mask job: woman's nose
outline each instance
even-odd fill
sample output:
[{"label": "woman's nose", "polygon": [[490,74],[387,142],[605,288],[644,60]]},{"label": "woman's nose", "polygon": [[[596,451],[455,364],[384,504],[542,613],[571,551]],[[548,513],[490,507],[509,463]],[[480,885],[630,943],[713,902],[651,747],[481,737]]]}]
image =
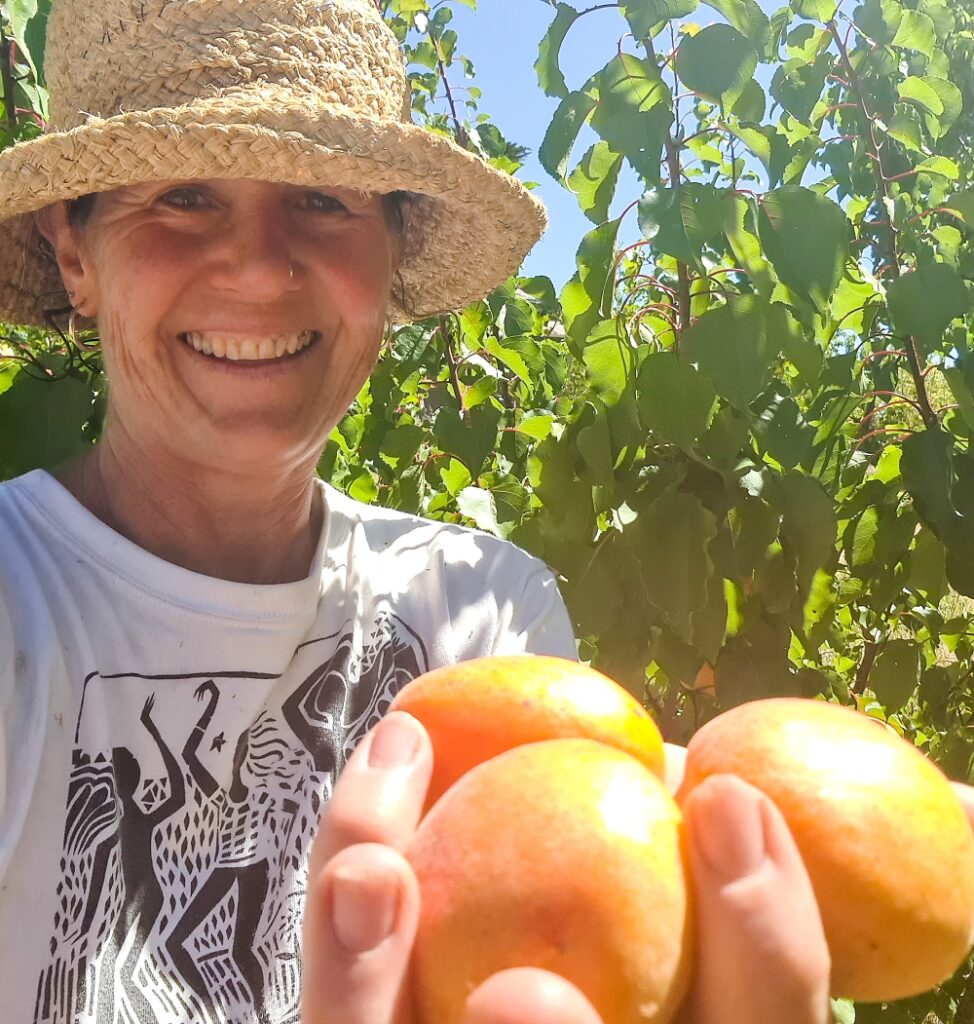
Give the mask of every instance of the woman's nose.
[{"label": "woman's nose", "polygon": [[289,232],[289,226],[278,210],[259,210],[245,217],[235,217],[222,234],[217,256],[210,277],[211,284],[219,289],[244,295],[253,300],[270,299],[301,287],[301,266],[295,252],[294,241]]}]

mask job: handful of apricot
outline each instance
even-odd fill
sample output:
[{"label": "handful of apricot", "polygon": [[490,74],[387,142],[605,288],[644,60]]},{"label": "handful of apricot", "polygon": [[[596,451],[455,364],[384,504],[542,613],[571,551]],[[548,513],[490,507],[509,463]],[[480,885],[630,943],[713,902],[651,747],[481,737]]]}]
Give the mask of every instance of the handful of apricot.
[{"label": "handful of apricot", "polygon": [[522,656],[482,659],[437,670],[408,684],[392,705],[417,717],[431,734],[435,775],[427,812],[407,853],[420,883],[421,907],[412,974],[418,1019],[425,1024],[457,1024],[466,997],[482,980],[507,967],[536,966],[561,974],[583,991],[607,1024],[668,1024],[686,993],[693,967],[692,888],[679,803],[706,776],[731,771],[772,798],[789,825],[812,881],[833,959],[833,994],[864,1000],[890,1000],[925,991],[952,974],[967,956],[974,929],[974,836],[959,801],[942,773],[910,744],[865,715],[820,701],[789,699],[755,701],[725,713],[701,729],[689,744],[685,777],[675,802],[663,784],[663,742],[649,714],[622,688],[596,671],[562,659]]}]

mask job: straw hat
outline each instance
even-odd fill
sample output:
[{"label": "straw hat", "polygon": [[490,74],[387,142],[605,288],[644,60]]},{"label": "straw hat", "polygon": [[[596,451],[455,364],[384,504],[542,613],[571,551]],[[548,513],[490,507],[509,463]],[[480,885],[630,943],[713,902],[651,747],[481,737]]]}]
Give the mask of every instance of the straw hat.
[{"label": "straw hat", "polygon": [[[382,193],[404,190],[418,195],[406,205],[402,283],[408,305],[418,317],[457,309],[485,295],[516,270],[547,224],[543,205],[518,180],[494,169],[447,138],[410,123],[410,88],[399,43],[370,0],[68,0],[56,0],[49,22],[46,54],[51,117],[45,134],[0,152],[0,322],[44,325],[44,311],[70,306],[57,270],[44,255],[31,213],[53,202],[140,182],[178,178],[254,178],[302,185],[329,184]],[[395,323],[414,318],[394,302],[388,313]]]}]

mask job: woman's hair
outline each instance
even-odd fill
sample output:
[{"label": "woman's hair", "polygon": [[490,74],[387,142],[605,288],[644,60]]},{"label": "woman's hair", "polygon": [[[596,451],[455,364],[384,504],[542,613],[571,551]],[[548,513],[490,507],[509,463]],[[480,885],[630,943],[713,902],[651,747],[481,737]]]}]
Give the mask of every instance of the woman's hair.
[{"label": "woman's hair", "polygon": [[[402,235],[405,229],[407,207],[416,198],[414,194],[407,191],[398,190],[381,196],[384,217],[389,231],[395,235]],[[69,224],[77,228],[83,228],[89,221],[95,206],[97,192],[66,201]],[[392,288],[392,297],[399,307],[409,315],[418,318],[406,294],[401,274],[397,271],[396,280]],[[50,249],[49,245],[43,245],[45,253]],[[53,260],[54,255],[51,249],[48,256]]]}]

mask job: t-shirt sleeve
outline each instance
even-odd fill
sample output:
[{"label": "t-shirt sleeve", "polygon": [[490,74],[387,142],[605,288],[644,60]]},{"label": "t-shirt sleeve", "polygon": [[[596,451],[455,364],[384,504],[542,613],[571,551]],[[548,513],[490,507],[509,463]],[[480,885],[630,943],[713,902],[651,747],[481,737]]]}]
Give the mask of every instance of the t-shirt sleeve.
[{"label": "t-shirt sleeve", "polygon": [[3,821],[8,783],[8,752],[7,731],[9,727],[14,685],[14,648],[13,631],[9,613],[4,598],[2,589],[0,589],[0,821]]},{"label": "t-shirt sleeve", "polygon": [[577,646],[569,616],[552,572],[542,564],[531,558],[532,570],[525,577],[523,588],[506,606],[499,609],[499,626],[495,639],[492,654],[497,655],[527,653],[555,656],[577,660]]}]

